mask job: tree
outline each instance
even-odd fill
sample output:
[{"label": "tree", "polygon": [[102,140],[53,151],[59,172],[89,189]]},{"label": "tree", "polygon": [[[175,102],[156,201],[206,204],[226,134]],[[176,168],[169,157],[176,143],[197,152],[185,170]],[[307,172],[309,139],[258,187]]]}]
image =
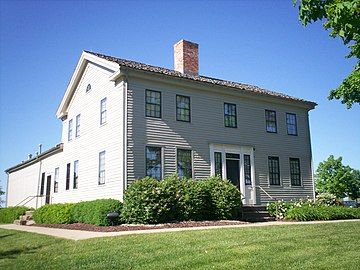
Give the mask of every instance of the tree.
[{"label": "tree", "polygon": [[0,187],[0,207],[1,209],[1,205],[5,202],[2,200],[2,195],[6,194],[5,193],[2,189],[2,187]]},{"label": "tree", "polygon": [[345,45],[348,45],[350,52],[347,58],[354,57],[358,59],[358,61],[353,70],[348,77],[344,79],[342,83],[338,88],[331,90],[328,98],[331,100],[334,99],[340,99],[342,103],[346,105],[348,109],[351,108],[354,103],[360,104],[360,20],[360,0],[293,0],[294,6],[299,2],[299,19],[305,26],[316,21],[320,20],[324,21],[323,26],[326,30],[330,30],[330,37],[340,37]]},{"label": "tree", "polygon": [[316,187],[319,192],[327,192],[332,194],[339,198],[342,198],[348,196],[352,199],[360,198],[360,171],[352,169],[350,166],[346,166],[342,164],[342,157],[335,159],[333,155],[330,155],[326,161],[320,162],[316,172]]}]

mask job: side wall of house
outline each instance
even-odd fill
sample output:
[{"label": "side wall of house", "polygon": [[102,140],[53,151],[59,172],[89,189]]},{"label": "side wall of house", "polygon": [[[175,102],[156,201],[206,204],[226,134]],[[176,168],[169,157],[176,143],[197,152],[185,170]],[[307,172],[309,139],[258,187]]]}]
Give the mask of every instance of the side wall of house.
[{"label": "side wall of house", "polygon": [[[123,192],[123,105],[123,83],[116,84],[108,79],[114,72],[89,62],[84,72],[69,106],[67,119],[63,121],[62,141],[64,145],[63,159],[60,169],[59,191],[53,195],[53,203],[70,202],[74,202],[104,198],[112,198],[122,200]],[[99,185],[99,153],[105,150],[105,184]],[[100,107],[101,101],[106,97],[106,122],[100,125]],[[78,159],[78,187],[74,189],[74,162]],[[70,188],[66,191],[66,170],[68,162],[70,165]],[[80,135],[76,138],[76,116],[80,114]],[[72,129],[72,139],[68,141],[69,120],[73,120]],[[87,92],[86,90],[89,83],[91,86],[91,90]]]},{"label": "side wall of house", "polygon": [[46,190],[47,178],[50,174],[51,178],[51,195],[53,192],[53,177],[55,168],[60,166],[62,162],[62,151],[30,165],[19,170],[9,173],[8,182],[8,187],[7,206],[15,206],[19,204],[34,208],[40,207],[45,204],[45,196],[40,198],[32,197],[40,194],[41,180],[42,173],[45,173],[44,191],[44,195],[46,194]]},{"label": "side wall of house", "polygon": [[[260,186],[275,198],[286,199],[313,197],[313,186],[311,164],[311,151],[308,116],[307,110],[285,101],[280,103],[272,98],[258,100],[253,98],[242,97],[234,91],[210,85],[207,90],[196,89],[185,83],[182,87],[130,77],[127,101],[128,106],[127,127],[128,140],[127,159],[127,169],[128,184],[145,175],[145,146],[150,145],[163,147],[163,159],[165,176],[176,172],[176,148],[185,148],[193,150],[193,163],[194,177],[198,179],[210,176],[210,144],[214,143],[244,146],[251,146],[255,149],[254,156],[256,185]],[[162,119],[145,117],[145,89],[161,91],[162,99]],[[176,94],[188,96],[191,98],[191,123],[176,121]],[[278,156],[280,161],[281,186],[270,186],[268,172],[268,156]],[[289,157],[300,158],[302,185],[299,187],[291,186]],[[237,128],[230,128],[224,127],[224,102],[236,104],[237,114]],[[278,133],[267,133],[265,126],[265,109],[276,111]],[[287,135],[286,126],[286,113],[295,113],[297,116],[298,136]],[[257,203],[266,203],[270,198],[262,191],[257,188]],[[218,91],[209,91],[214,88]]]}]

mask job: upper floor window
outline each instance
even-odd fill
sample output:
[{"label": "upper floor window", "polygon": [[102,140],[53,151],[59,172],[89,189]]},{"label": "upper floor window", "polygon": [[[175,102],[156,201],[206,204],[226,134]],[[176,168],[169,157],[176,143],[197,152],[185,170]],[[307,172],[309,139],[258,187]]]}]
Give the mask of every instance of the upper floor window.
[{"label": "upper floor window", "polygon": [[268,157],[269,176],[269,179],[270,185],[280,185],[280,174],[279,161],[279,157],[275,157],[272,156]]},{"label": "upper floor window", "polygon": [[146,90],[146,95],[145,100],[146,106],[145,110],[146,112],[146,116],[149,117],[161,118],[161,92],[152,90]]},{"label": "upper floor window", "polygon": [[103,151],[99,153],[99,165],[98,180],[98,184],[100,185],[105,184],[105,151]]},{"label": "upper floor window", "polygon": [[102,125],[106,123],[107,119],[106,120],[107,116],[107,111],[106,106],[107,98],[103,98],[100,103],[100,125]]},{"label": "upper floor window", "polygon": [[287,134],[290,135],[297,135],[297,123],[296,114],[288,113],[286,113],[286,118],[287,130]]},{"label": "upper floor window", "polygon": [[222,153],[220,152],[214,152],[215,168],[215,175],[221,177],[222,179]]},{"label": "upper floor window", "polygon": [[58,191],[59,174],[59,167],[57,167],[56,169],[55,167],[54,180],[54,193],[57,193]]},{"label": "upper floor window", "polygon": [[91,89],[91,84],[88,84],[86,88],[86,93],[90,91]]},{"label": "upper floor window", "polygon": [[69,163],[67,164],[66,173],[66,190],[69,190],[70,186],[70,168],[71,164]]},{"label": "upper floor window", "polygon": [[77,160],[75,161],[74,162],[74,166],[73,181],[73,189],[77,189],[78,187],[78,177],[79,165],[79,161]]},{"label": "upper floor window", "polygon": [[234,104],[228,103],[224,103],[224,117],[225,127],[231,127],[236,128],[237,126],[236,108],[236,105]]},{"label": "upper floor window", "polygon": [[190,150],[181,149],[177,149],[177,172],[180,178],[192,178],[192,151]]},{"label": "upper floor window", "polygon": [[178,121],[190,122],[190,97],[179,95],[177,95],[176,98],[176,117]]},{"label": "upper floor window", "polygon": [[250,155],[246,154],[244,154],[244,173],[245,185],[251,185],[251,166]]},{"label": "upper floor window", "polygon": [[76,124],[75,137],[79,137],[80,135],[80,115],[79,113],[76,117]]},{"label": "upper floor window", "polygon": [[299,158],[291,158],[289,159],[290,167],[290,171],[291,185],[294,186],[301,186],[301,179],[300,166],[300,162]]},{"label": "upper floor window", "polygon": [[161,147],[153,147],[149,146],[147,147],[146,148],[146,176],[147,176],[160,180],[162,179],[162,172]]},{"label": "upper floor window", "polygon": [[73,126],[73,121],[71,118],[68,123],[68,141],[71,141],[72,140]]},{"label": "upper floor window", "polygon": [[276,112],[271,110],[265,110],[266,127],[266,131],[270,133],[277,133],[277,125],[276,116]]}]

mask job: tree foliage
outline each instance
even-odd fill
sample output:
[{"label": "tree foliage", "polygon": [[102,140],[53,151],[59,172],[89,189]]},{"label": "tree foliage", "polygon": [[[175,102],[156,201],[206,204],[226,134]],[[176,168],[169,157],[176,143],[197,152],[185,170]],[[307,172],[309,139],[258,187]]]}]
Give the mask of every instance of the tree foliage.
[{"label": "tree foliage", "polygon": [[332,154],[326,161],[320,162],[316,172],[316,187],[319,192],[327,192],[335,195],[336,197],[341,198],[348,196],[352,199],[360,198],[360,170],[355,170],[348,166],[342,165],[342,156],[336,159]]},{"label": "tree foliage", "polygon": [[348,45],[350,52],[347,57],[356,57],[358,60],[353,70],[350,74],[342,83],[338,88],[331,90],[329,97],[329,99],[338,99],[350,109],[354,103],[360,104],[360,20],[360,0],[293,0],[295,6],[299,1],[299,19],[305,26],[313,22],[320,20],[324,21],[323,26],[326,30],[330,30],[330,36],[334,37],[340,37],[345,45]]},{"label": "tree foliage", "polygon": [[6,202],[2,199],[2,195],[6,194],[5,193],[2,189],[2,187],[0,187],[0,208],[1,208],[3,203]]}]

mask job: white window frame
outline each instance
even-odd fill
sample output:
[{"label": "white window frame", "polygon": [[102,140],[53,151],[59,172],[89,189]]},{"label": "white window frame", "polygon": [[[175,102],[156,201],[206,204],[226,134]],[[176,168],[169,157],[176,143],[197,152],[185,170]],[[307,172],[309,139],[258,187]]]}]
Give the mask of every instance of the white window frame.
[{"label": "white window frame", "polygon": [[75,136],[76,138],[80,137],[80,119],[81,121],[80,116],[82,115],[78,114],[76,117],[75,130]]},{"label": "white window frame", "polygon": [[68,123],[68,140],[69,142],[72,141],[73,125],[73,119],[70,119]]},{"label": "white window frame", "polygon": [[[100,152],[99,151],[98,162],[98,185],[105,185],[106,181],[105,175],[106,169],[105,171],[106,165],[106,151],[104,150]],[[103,154],[103,164],[101,158]],[[103,179],[103,180],[101,183],[101,179]]]},{"label": "white window frame", "polygon": [[107,120],[107,109],[106,107],[107,103],[107,99],[106,97],[104,98],[100,101],[100,125],[102,125],[106,124]]}]

